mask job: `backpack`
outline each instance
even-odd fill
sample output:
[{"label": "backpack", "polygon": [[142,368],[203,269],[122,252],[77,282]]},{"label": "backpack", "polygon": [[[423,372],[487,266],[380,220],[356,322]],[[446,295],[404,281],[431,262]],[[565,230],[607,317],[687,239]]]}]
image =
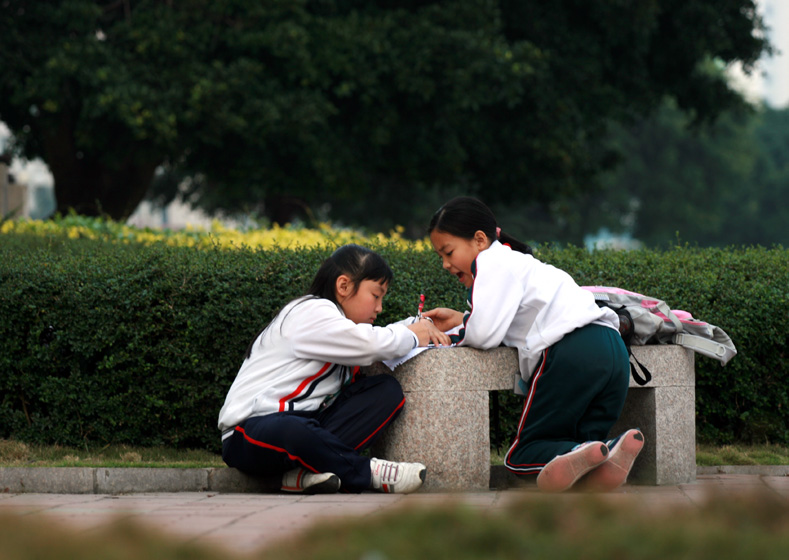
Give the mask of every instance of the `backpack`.
[{"label": "backpack", "polygon": [[[724,366],[737,352],[731,339],[721,328],[693,318],[687,311],[671,310],[664,301],[619,288],[599,286],[581,286],[593,294],[599,307],[610,307],[620,318],[620,333],[628,349],[631,361],[631,372],[635,381],[641,386],[651,381],[652,375],[633,355],[630,349],[631,345],[662,344],[676,344],[717,360]],[[636,363],[642,371],[643,375],[637,373]]]}]

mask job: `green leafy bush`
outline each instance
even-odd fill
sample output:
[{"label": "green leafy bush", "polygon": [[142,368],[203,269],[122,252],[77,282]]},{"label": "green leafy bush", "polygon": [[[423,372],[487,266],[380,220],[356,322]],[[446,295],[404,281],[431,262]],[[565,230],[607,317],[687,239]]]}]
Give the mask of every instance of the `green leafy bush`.
[{"label": "green leafy bush", "polygon": [[[120,244],[86,239],[70,240],[5,233],[0,240],[0,437],[32,442],[71,445],[123,444],[195,447],[219,450],[216,417],[250,341],[288,300],[302,293],[330,249],[209,250],[153,245]],[[581,284],[614,285],[665,299],[672,307],[691,311],[697,318],[722,326],[732,337],[740,353],[724,369],[714,360],[697,356],[697,396],[698,434],[702,440],[724,443],[736,440],[789,443],[789,400],[786,389],[789,379],[785,358],[789,317],[787,251],[782,248],[703,249],[679,247],[667,251],[589,252],[576,248],[542,248],[538,257],[568,271]],[[374,247],[388,259],[396,275],[379,318],[381,325],[415,313],[418,293],[426,293],[427,306],[463,307],[466,290],[444,271],[433,252],[410,249],[391,243]],[[517,396],[504,394],[502,421],[507,437],[511,436],[522,405]]]}]

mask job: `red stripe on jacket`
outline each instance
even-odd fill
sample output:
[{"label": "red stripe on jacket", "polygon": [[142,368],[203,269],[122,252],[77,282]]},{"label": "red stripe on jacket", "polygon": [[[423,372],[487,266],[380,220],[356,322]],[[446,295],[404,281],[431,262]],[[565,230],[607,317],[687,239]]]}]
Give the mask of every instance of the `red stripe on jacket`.
[{"label": "red stripe on jacket", "polygon": [[333,363],[327,362],[317,373],[303,381],[294,392],[280,399],[279,404],[279,412],[285,411],[285,408],[288,401],[296,397],[313,381],[322,375]]}]

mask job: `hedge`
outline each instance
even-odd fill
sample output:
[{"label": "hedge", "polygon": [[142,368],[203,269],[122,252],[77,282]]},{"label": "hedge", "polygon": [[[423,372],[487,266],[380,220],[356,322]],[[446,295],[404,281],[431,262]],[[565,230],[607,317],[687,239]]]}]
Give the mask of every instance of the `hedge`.
[{"label": "hedge", "polygon": [[[251,340],[285,302],[303,292],[330,249],[204,249],[58,238],[6,232],[0,240],[0,437],[36,443],[91,446],[115,443],[220,449],[216,417]],[[659,297],[674,307],[691,311],[695,317],[721,326],[730,334],[740,353],[724,368],[716,361],[697,355],[697,426],[700,440],[722,443],[735,441],[789,443],[789,373],[785,361],[789,318],[787,250],[781,247],[712,249],[678,246],[665,251],[589,252],[579,248],[541,248],[538,257],[569,272],[581,284],[613,285]],[[396,275],[379,318],[381,325],[414,313],[419,292],[427,295],[427,308],[440,305],[463,308],[465,293],[455,278],[443,271],[434,253],[385,242],[373,246],[388,259]],[[504,394],[502,423],[507,437],[512,434],[522,404],[515,395]]]}]

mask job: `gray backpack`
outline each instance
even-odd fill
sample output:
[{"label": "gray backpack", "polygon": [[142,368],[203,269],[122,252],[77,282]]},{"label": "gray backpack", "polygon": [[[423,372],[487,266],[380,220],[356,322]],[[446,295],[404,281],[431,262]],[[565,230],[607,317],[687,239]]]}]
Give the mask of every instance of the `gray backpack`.
[{"label": "gray backpack", "polygon": [[[671,310],[667,304],[661,300],[619,288],[599,286],[583,286],[582,288],[592,292],[598,305],[612,308],[620,317],[620,333],[629,349],[631,345],[662,344],[676,344],[717,360],[723,365],[736,355],[737,351],[730,337],[719,327],[694,319],[689,312],[678,310]],[[643,385],[651,381],[651,373],[631,355],[631,371],[636,382]],[[643,376],[638,375],[634,362],[642,369]]]}]

